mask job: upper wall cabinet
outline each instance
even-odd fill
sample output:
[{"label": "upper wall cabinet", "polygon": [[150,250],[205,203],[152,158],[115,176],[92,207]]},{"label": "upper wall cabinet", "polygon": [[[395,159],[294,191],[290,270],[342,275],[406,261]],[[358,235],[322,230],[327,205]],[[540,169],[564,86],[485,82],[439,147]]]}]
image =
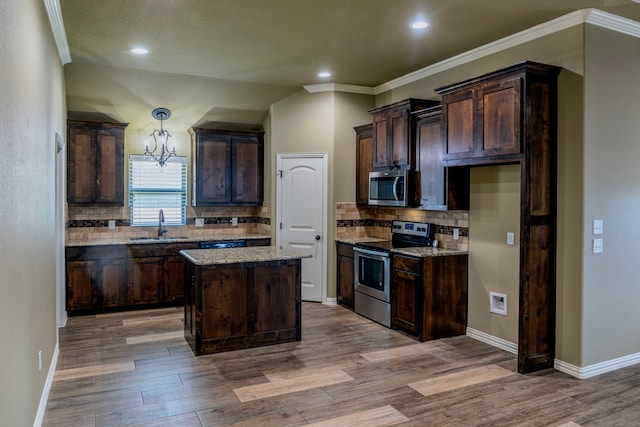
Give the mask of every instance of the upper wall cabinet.
[{"label": "upper wall cabinet", "polygon": [[377,170],[394,168],[403,169],[415,169],[416,165],[415,121],[412,119],[411,112],[440,104],[436,101],[411,98],[385,106],[376,108],[369,111],[373,116],[373,168]]},{"label": "upper wall cabinet", "polygon": [[554,83],[557,72],[553,67],[530,62],[523,62],[507,68],[453,85],[435,90],[442,95],[445,146],[444,161],[449,166],[503,162],[511,156],[517,158],[522,154],[528,138],[535,137],[528,129],[551,114],[551,105],[548,101],[550,86]]},{"label": "upper wall cabinet", "polygon": [[194,206],[255,205],[260,205],[263,201],[263,183],[264,153],[263,132],[228,131],[211,129],[194,128],[190,130],[192,136],[193,174],[193,192],[192,200]]},{"label": "upper wall cabinet", "polygon": [[68,120],[67,169],[67,202],[71,205],[93,204],[122,206],[124,201],[124,131],[127,123],[116,123],[81,121]]},{"label": "upper wall cabinet", "polygon": [[368,204],[369,190],[369,174],[373,169],[373,151],[372,128],[372,124],[359,126],[354,128],[356,135],[356,204]]}]

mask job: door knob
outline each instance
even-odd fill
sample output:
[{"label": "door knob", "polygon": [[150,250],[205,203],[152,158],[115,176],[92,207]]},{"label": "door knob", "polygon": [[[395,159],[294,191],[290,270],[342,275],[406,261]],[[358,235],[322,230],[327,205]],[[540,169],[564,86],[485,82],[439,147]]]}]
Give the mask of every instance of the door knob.
[{"label": "door knob", "polygon": [[321,238],[321,236],[320,235],[316,235],[315,237],[316,238],[314,239],[319,241]]}]

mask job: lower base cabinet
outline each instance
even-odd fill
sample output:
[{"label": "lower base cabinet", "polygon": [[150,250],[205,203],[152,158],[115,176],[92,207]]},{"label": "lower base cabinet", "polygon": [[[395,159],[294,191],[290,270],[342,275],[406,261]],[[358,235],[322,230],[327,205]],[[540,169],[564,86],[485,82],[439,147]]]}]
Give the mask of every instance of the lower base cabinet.
[{"label": "lower base cabinet", "polygon": [[394,254],[392,258],[392,328],[403,330],[417,336],[420,341],[424,341],[466,334],[467,323],[468,270],[468,255],[464,254],[457,255],[435,256],[420,258]]},{"label": "lower base cabinet", "polygon": [[350,307],[354,307],[354,262],[353,245],[340,242],[336,242],[337,262],[336,266],[337,276],[337,300],[339,304],[345,305]]}]

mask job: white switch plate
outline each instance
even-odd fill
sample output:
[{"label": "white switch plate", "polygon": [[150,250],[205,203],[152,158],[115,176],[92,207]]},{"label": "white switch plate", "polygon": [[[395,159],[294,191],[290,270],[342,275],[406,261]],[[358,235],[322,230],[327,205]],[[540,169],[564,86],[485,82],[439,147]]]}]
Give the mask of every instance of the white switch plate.
[{"label": "white switch plate", "polygon": [[204,227],[204,218],[196,218],[195,221],[195,226],[198,227]]},{"label": "white switch plate", "polygon": [[453,238],[454,240],[458,240],[459,238],[459,228],[453,228]]},{"label": "white switch plate", "polygon": [[233,217],[232,220],[232,226],[237,226],[238,224],[238,219],[237,217]]},{"label": "white switch plate", "polygon": [[603,253],[603,239],[601,238],[595,238],[597,239],[593,239],[593,252],[594,254]]},{"label": "white switch plate", "polygon": [[115,224],[115,220],[109,220],[108,223],[108,228],[112,230],[116,228]]},{"label": "white switch plate", "polygon": [[595,235],[599,235],[603,234],[603,220],[599,219],[595,219],[597,220],[593,220],[593,234]]},{"label": "white switch plate", "polygon": [[514,232],[507,232],[507,245],[514,245],[515,240]]}]

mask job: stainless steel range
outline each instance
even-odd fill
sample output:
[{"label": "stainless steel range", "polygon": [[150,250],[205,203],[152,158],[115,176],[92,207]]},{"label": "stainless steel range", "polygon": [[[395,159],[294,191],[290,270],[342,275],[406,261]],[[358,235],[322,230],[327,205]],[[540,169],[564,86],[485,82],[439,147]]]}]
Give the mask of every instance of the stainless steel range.
[{"label": "stainless steel range", "polygon": [[392,248],[399,248],[425,246],[434,246],[434,229],[433,224],[402,221],[392,221],[391,232],[393,238],[389,241],[357,243],[354,247],[354,273],[355,295],[354,308],[356,312],[385,326],[391,327],[391,272],[390,253]]}]

